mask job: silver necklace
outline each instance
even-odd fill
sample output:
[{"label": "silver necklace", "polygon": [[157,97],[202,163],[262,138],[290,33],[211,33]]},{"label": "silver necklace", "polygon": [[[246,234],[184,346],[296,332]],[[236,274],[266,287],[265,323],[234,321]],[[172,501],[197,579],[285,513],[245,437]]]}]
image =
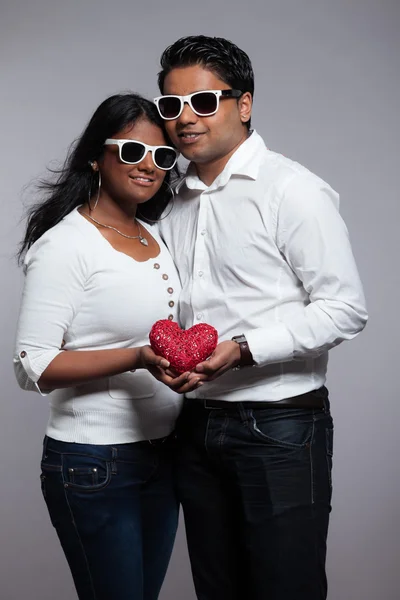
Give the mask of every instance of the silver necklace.
[{"label": "silver necklace", "polygon": [[116,228],[112,226],[104,224],[100,222],[88,214],[86,213],[82,213],[86,216],[92,221],[98,225],[105,228],[111,229],[125,238],[130,239],[139,239],[140,243],[145,246],[148,246],[148,241],[142,234],[141,230],[140,223],[136,220],[138,227],[139,235],[135,236],[132,236],[125,234]]}]

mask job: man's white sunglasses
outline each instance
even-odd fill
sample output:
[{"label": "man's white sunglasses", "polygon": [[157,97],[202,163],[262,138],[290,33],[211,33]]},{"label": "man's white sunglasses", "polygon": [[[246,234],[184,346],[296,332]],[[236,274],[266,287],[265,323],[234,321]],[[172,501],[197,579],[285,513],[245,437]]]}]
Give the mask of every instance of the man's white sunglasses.
[{"label": "man's white sunglasses", "polygon": [[142,161],[148,152],[150,152],[154,163],[156,167],[162,170],[169,170],[173,168],[177,161],[179,153],[173,147],[167,146],[151,146],[139,141],[135,140],[119,139],[109,138],[105,140],[104,145],[118,145],[119,149],[119,157],[122,162],[128,164],[136,164]]},{"label": "man's white sunglasses", "polygon": [[153,99],[156,105],[160,115],[165,120],[171,120],[176,119],[182,114],[185,103],[188,103],[193,112],[197,115],[203,117],[212,115],[216,113],[219,107],[219,102],[220,98],[239,98],[244,92],[234,89],[228,89],[226,90],[208,90],[195,92],[191,94],[182,96],[176,95],[164,95]]}]

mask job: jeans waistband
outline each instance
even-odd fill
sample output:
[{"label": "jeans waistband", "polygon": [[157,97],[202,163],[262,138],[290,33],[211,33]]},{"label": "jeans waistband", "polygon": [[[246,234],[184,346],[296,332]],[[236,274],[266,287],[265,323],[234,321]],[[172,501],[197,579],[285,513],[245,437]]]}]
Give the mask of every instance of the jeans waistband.
[{"label": "jeans waistband", "polygon": [[324,386],[321,388],[296,396],[275,401],[243,401],[237,402],[198,398],[190,399],[185,399],[188,404],[193,402],[197,405],[201,405],[203,408],[213,410],[217,409],[224,410],[234,410],[240,407],[246,409],[297,409],[301,408],[310,409],[322,409],[329,410],[328,389]]},{"label": "jeans waistband", "polygon": [[164,447],[165,443],[173,437],[171,436],[150,440],[145,440],[131,443],[108,445],[85,444],[61,441],[45,436],[43,444],[43,454],[49,451],[59,454],[78,454],[94,456],[109,461],[129,461],[133,459],[137,459],[137,454],[142,450],[147,452],[159,448]]}]

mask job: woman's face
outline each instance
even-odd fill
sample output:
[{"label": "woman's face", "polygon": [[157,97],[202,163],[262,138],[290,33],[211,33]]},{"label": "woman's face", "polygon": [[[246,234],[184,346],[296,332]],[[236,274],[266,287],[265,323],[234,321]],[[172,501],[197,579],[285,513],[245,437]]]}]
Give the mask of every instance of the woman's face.
[{"label": "woman's face", "polygon": [[[105,145],[103,157],[98,161],[102,182],[102,194],[106,193],[111,199],[121,205],[141,204],[152,198],[160,188],[167,173],[154,165],[152,153],[148,152],[138,164],[124,164],[119,157],[119,147],[115,145]],[[153,146],[167,145],[163,132],[158,126],[145,119],[141,119],[112,136],[113,139],[128,140],[135,140]]]}]

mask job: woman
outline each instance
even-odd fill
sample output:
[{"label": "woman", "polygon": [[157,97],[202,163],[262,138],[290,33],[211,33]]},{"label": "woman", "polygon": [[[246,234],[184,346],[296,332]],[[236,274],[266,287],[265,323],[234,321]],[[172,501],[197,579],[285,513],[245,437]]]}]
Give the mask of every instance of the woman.
[{"label": "woman", "polygon": [[[17,379],[22,388],[50,395],[50,416],[44,443],[41,480],[43,494],[72,573],[80,600],[156,600],[163,581],[176,532],[178,509],[171,478],[172,434],[181,404],[181,396],[159,382],[148,372],[168,367],[168,362],[156,356],[148,345],[148,332],[156,319],[176,319],[180,284],[174,265],[155,229],[148,224],[158,220],[170,198],[169,178],[178,154],[167,144],[163,126],[155,106],[138,95],[128,94],[111,96],[99,106],[69,156],[56,183],[46,183],[47,197],[31,211],[20,253],[24,258],[25,280],[14,361]],[[175,380],[178,389],[186,379],[185,374]]]}]

